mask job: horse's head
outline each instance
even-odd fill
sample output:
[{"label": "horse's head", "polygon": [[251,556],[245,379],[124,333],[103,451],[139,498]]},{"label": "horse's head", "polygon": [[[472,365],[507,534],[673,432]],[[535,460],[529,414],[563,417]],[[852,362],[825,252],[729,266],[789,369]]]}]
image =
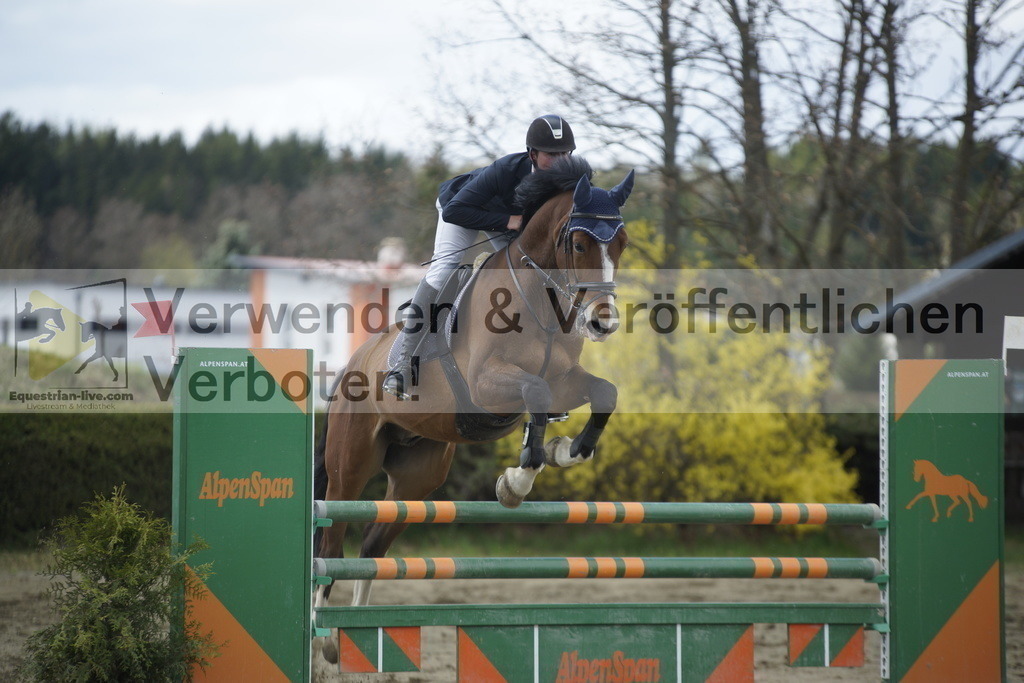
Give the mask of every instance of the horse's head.
[{"label": "horse's head", "polygon": [[925,461],[921,460],[914,460],[914,469],[913,474],[915,482],[919,482],[924,474],[924,465]]},{"label": "horse's head", "polygon": [[576,321],[578,328],[584,336],[593,341],[603,341],[619,327],[618,311],[615,305],[615,279],[619,260],[628,240],[620,211],[633,187],[635,173],[631,170],[619,185],[610,190],[593,187],[586,175],[580,177],[573,194],[573,206],[567,222],[559,232],[556,252],[560,267],[569,273],[569,286],[574,293],[579,310]]},{"label": "horse's head", "polygon": [[93,327],[92,323],[83,323],[79,322],[80,330],[80,341],[84,343],[90,340],[94,335]]}]

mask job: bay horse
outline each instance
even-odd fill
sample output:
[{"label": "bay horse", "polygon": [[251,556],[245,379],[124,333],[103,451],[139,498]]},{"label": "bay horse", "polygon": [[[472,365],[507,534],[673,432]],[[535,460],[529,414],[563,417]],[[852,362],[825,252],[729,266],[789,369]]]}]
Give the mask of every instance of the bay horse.
[{"label": "bay horse", "polygon": [[[435,332],[450,338],[447,356],[419,364],[412,400],[401,401],[376,389],[386,370],[389,352],[400,331],[396,325],[358,348],[336,382],[329,403],[325,433],[315,452],[315,497],[327,500],[357,500],[371,477],[382,470],[387,474],[387,500],[423,500],[446,480],[456,444],[497,440],[515,431],[526,412],[530,415],[519,465],[507,468],[496,484],[496,497],[509,508],[521,504],[544,465],[571,466],[590,460],[618,399],[613,384],[589,373],[578,364],[585,339],[602,342],[619,327],[613,292],[618,262],[628,240],[619,211],[633,188],[633,170],[611,191],[591,186],[592,169],[582,157],[567,157],[548,171],[535,170],[516,189],[525,224],[519,236],[479,268],[468,292],[460,296],[453,330]],[[579,436],[543,442],[548,418],[590,404],[591,416]],[[371,523],[365,530],[359,557],[383,557],[407,523]],[[342,557],[345,522],[324,528],[316,553],[323,558]],[[356,582],[352,605],[368,604],[371,581]],[[336,642],[329,638],[322,648],[326,658],[337,661]],[[318,587],[316,605],[325,605],[332,586]]]}]

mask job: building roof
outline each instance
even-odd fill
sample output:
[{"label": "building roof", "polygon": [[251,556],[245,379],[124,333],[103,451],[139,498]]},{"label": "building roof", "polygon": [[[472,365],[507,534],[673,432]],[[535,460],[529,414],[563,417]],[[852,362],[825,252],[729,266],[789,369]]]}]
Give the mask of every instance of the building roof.
[{"label": "building roof", "polygon": [[410,263],[385,263],[378,261],[366,261],[346,259],[316,259],[269,256],[254,256],[232,255],[228,260],[233,266],[253,270],[280,270],[315,271],[319,274],[332,277],[346,284],[414,285],[421,280],[426,271],[425,267]]},{"label": "building roof", "polygon": [[976,271],[997,269],[1018,268],[1024,261],[1024,231],[1018,231],[992,243],[958,261],[945,270],[938,271],[936,276],[910,288],[898,295],[895,300],[913,305],[925,300],[933,300],[939,295],[968,282],[977,275]]}]

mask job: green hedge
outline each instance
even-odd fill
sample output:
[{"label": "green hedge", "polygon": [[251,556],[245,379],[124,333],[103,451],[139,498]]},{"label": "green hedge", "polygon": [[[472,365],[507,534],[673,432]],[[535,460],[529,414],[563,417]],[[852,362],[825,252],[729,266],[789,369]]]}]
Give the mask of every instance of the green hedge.
[{"label": "green hedge", "polygon": [[108,494],[120,483],[126,484],[125,498],[162,517],[171,518],[172,415],[151,413],[114,415],[45,413],[41,414],[0,414],[0,516],[0,547],[35,545],[41,533],[59,518],[76,513],[83,504],[94,499],[96,493]]},{"label": "green hedge", "polygon": [[[0,547],[22,547],[37,544],[40,534],[58,519],[74,513],[98,493],[109,494],[115,486],[125,483],[127,499],[163,518],[171,518],[172,414],[146,414],[113,415],[77,414],[0,414]],[[857,492],[864,501],[877,501],[877,415],[839,414],[830,416],[827,429],[837,438],[839,452],[854,451],[848,466],[861,474]],[[434,497],[467,500],[493,498],[495,454],[491,445],[460,446],[448,481]],[[383,497],[386,481],[379,476],[366,489],[364,497]],[[317,417],[318,433],[323,422]]]},{"label": "green hedge", "polygon": [[828,415],[826,430],[837,439],[837,448],[841,454],[851,450],[852,454],[847,463],[847,468],[858,472],[859,480],[855,490],[859,498],[866,503],[879,503],[879,417],[877,413],[837,413]]}]

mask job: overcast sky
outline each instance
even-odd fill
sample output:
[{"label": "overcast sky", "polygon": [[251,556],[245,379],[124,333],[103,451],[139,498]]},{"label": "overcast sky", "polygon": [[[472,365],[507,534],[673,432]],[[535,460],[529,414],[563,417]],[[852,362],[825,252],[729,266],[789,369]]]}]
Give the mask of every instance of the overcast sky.
[{"label": "overcast sky", "polygon": [[[322,134],[333,147],[376,143],[417,156],[426,155],[437,141],[426,122],[439,111],[438,83],[464,83],[470,100],[509,96],[501,92],[526,50],[512,41],[486,42],[508,30],[489,22],[475,0],[300,0],[288,3],[277,0],[0,0],[0,112],[11,110],[23,121],[108,128],[145,137],[181,131],[191,143],[206,128],[227,126],[241,135],[251,131],[264,141],[296,131],[307,136]],[[512,151],[521,147],[524,127],[531,117],[554,109],[535,93],[514,92],[506,130],[496,131],[497,147]],[[925,59],[933,65],[920,79],[940,84],[924,91],[948,88],[957,46],[930,45]],[[553,8],[565,16],[580,16],[588,10],[587,0],[563,0]],[[466,37],[485,39],[485,44],[438,52],[438,40],[474,42]],[[581,150],[591,147],[585,122],[573,122]],[[484,85],[463,74],[477,74],[486,67],[499,76]],[[1014,29],[1024,24],[1024,10],[1012,14]],[[449,149],[449,158],[463,160],[458,149]],[[535,72],[523,80],[540,83]]]},{"label": "overcast sky", "polygon": [[144,136],[181,130],[191,141],[207,127],[226,125],[238,133],[253,131],[263,140],[296,131],[313,136],[322,132],[332,145],[380,141],[392,148],[413,152],[429,149],[428,135],[418,115],[428,105],[435,80],[429,58],[435,38],[467,22],[464,2],[393,0],[362,2],[316,0],[285,3],[277,0],[5,0],[0,5],[0,111],[13,110],[22,121],[112,127]]}]

